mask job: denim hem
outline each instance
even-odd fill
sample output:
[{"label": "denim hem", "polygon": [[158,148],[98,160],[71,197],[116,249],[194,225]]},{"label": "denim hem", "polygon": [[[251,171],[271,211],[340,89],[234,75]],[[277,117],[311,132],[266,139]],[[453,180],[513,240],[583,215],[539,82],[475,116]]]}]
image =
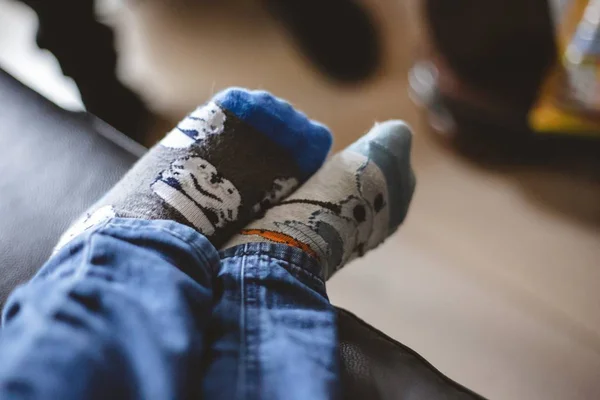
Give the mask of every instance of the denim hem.
[{"label": "denim hem", "polygon": [[133,218],[112,218],[94,227],[91,231],[103,234],[108,234],[111,228],[135,230],[158,231],[169,235],[179,240],[193,248],[202,261],[211,268],[213,274],[217,273],[220,265],[219,253],[209,240],[203,235],[197,231],[187,226],[171,220],[149,220]]},{"label": "denim hem", "polygon": [[323,278],[323,270],[317,260],[298,248],[282,244],[259,242],[239,245],[220,251],[221,260],[237,257],[252,256],[256,256],[267,257],[274,260],[282,261],[286,265],[289,272],[297,279],[308,285],[323,295],[325,295],[325,282]]}]

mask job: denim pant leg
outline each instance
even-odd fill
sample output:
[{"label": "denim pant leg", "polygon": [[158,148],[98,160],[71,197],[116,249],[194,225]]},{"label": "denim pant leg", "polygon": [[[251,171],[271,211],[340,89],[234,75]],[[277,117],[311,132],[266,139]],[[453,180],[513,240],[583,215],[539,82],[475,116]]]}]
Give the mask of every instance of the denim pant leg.
[{"label": "denim pant leg", "polygon": [[315,400],[336,398],[339,390],[338,350],[335,312],[326,295],[324,282],[320,277],[320,269],[315,260],[296,248],[276,244],[259,243],[237,246],[222,253],[222,265],[214,286],[215,304],[208,336],[209,342],[205,355],[206,367],[203,388],[204,399],[304,399]]},{"label": "denim pant leg", "polygon": [[113,219],[81,235],[49,260],[33,280],[13,293],[5,307],[0,335],[0,399],[184,399],[198,396],[200,389],[204,337],[212,306],[212,281],[220,263],[218,253],[206,238],[189,228],[173,222],[126,219]]}]

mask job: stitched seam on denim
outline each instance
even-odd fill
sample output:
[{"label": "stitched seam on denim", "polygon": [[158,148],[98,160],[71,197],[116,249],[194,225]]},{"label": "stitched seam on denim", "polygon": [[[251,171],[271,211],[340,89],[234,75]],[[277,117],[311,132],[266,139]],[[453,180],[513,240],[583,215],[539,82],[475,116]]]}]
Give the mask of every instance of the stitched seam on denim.
[{"label": "stitched seam on denim", "polygon": [[[91,242],[91,236],[99,229],[105,225],[108,221],[104,221],[81,233],[70,240],[64,247],[68,249],[68,256],[62,257],[61,263],[67,260],[75,255],[75,249],[72,245],[78,238],[82,238],[86,234],[90,235],[83,243],[81,247],[86,253],[82,258],[83,261],[87,260],[85,256],[89,251],[89,246]],[[74,273],[65,279],[61,279],[60,275],[64,272],[57,268],[49,274],[42,278],[43,281],[56,280],[62,280],[73,279],[79,275],[80,265],[72,266]],[[58,257],[62,253],[58,252],[50,256],[48,260]],[[33,278],[37,277],[39,273],[42,269],[39,270]]]},{"label": "stitched seam on denim", "polygon": [[[64,293],[67,293],[74,288],[80,283],[81,279],[85,276],[85,272],[89,271],[89,266],[91,263],[92,249],[92,238],[98,231],[102,227],[108,222],[106,221],[100,224],[99,224],[90,231],[88,236],[85,240],[83,248],[84,253],[81,257],[81,263],[74,267],[77,272],[64,281],[68,282],[68,284],[64,289]],[[57,301],[53,304],[49,305],[48,310],[51,317],[58,309],[59,311],[64,304],[67,304],[71,301],[68,296],[59,296]],[[53,275],[50,275],[44,279],[48,279]]]},{"label": "stitched seam on denim", "polygon": [[[109,221],[108,220],[99,224],[91,230],[88,236],[85,241],[82,249],[84,253],[81,258],[82,263],[76,267],[75,273],[72,277],[73,281],[78,281],[89,272],[92,258],[92,238],[97,234],[103,229],[105,228]],[[85,274],[83,273],[85,270]]]},{"label": "stitched seam on denim", "polygon": [[307,278],[312,280],[315,283],[319,285],[325,286],[324,281],[318,276],[308,271],[300,265],[292,261],[274,257],[257,251],[244,252],[245,251],[240,254],[231,255],[221,259],[222,261],[226,260],[233,259],[240,257],[253,256],[258,256],[259,258],[263,258],[267,260],[267,262],[274,261],[280,262],[285,264],[299,274],[303,275]]},{"label": "stitched seam on denim", "polygon": [[[262,308],[259,290],[260,286],[255,283],[248,285],[249,277],[251,282],[255,282],[261,278],[257,272],[261,270],[260,266],[248,262],[248,256],[243,256],[244,276],[243,276],[245,288],[244,296],[245,302],[244,312],[247,314],[251,313],[250,317],[246,318],[245,331],[246,356],[245,359],[246,368],[245,373],[246,379],[251,378],[245,382],[244,388],[246,391],[243,398],[261,399],[260,394],[261,384],[257,381],[260,377],[260,363],[259,359],[261,339],[261,326],[260,321]],[[252,268],[247,268],[250,263]]]},{"label": "stitched seam on denim", "polygon": [[[296,279],[310,287],[312,289],[318,292],[321,296],[327,297],[326,293],[325,284],[319,277],[311,273],[295,263],[285,260],[278,259],[262,253],[259,257],[269,263],[273,261],[277,261],[286,264],[281,267],[288,270]],[[306,278],[311,282],[305,282],[304,280]]]},{"label": "stitched seam on denim", "polygon": [[246,315],[245,300],[245,257],[243,257],[240,264],[240,317],[239,321],[240,327],[240,359],[244,360],[238,364],[238,383],[236,389],[236,397],[240,399],[245,397],[245,394],[242,392],[245,387],[246,373],[246,367],[245,362],[247,361],[246,332],[246,328],[245,319]]},{"label": "stitched seam on denim", "polygon": [[[169,229],[152,225],[143,225],[136,228],[141,228],[150,231],[161,232],[169,234],[180,240],[182,242],[192,247],[197,253],[205,264],[209,264],[214,273],[215,269],[211,262],[207,256],[206,256],[205,252],[198,244],[193,241],[187,240],[180,235],[179,233]],[[114,219],[110,219],[105,222],[105,226],[102,228],[107,228],[111,227],[118,228],[125,228],[131,231],[135,228],[127,224],[123,224],[115,223]],[[102,230],[102,234],[110,236],[110,233],[106,232]]]},{"label": "stitched seam on denim", "polygon": [[253,256],[266,257],[270,260],[279,261],[285,263],[298,269],[302,273],[308,276],[312,279],[316,279],[319,283],[324,284],[324,281],[318,275],[314,274],[307,270],[301,265],[294,261],[287,259],[276,257],[268,254],[264,254],[264,252],[256,250],[245,250],[237,254],[230,255],[222,258],[222,260],[226,260],[242,256]]}]

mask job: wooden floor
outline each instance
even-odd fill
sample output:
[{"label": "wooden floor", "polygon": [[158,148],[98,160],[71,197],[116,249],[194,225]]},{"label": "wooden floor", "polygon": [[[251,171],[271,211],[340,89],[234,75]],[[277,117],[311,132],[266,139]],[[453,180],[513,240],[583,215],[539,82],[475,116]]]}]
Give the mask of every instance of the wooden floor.
[{"label": "wooden floor", "polygon": [[349,266],[330,281],[328,289],[333,302],[354,312],[389,335],[418,351],[446,374],[491,399],[600,399],[600,187],[584,178],[536,167],[490,170],[479,168],[437,144],[407,96],[405,75],[420,45],[414,1],[365,0],[376,14],[386,40],[387,60],[379,78],[360,87],[342,89],[326,83],[296,51],[278,27],[249,0],[236,0],[227,8],[206,5],[196,10],[167,9],[157,1],[138,2],[116,18],[123,50],[122,71],[125,80],[144,94],[154,107],[174,121],[216,91],[231,84],[266,89],[288,99],[315,119],[322,120],[333,129],[338,150],[364,133],[374,122],[392,118],[406,119],[415,131],[414,166],[418,179],[417,191],[404,227],[381,248]]}]

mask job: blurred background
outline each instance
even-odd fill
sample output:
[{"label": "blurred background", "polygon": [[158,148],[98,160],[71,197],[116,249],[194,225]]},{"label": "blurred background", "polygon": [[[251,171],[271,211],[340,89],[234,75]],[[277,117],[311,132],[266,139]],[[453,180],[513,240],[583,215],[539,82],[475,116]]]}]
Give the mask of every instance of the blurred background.
[{"label": "blurred background", "polygon": [[[377,250],[351,264],[328,283],[331,302],[349,310],[416,351],[450,377],[490,399],[600,399],[600,155],[594,123],[547,126],[548,117],[529,120],[559,56],[560,42],[556,40],[549,6],[560,7],[564,1],[549,5],[546,0],[477,1],[473,0],[362,0],[348,9],[345,1],[304,1],[293,15],[278,12],[277,1],[239,0],[97,0],[96,18],[114,29],[118,53],[117,76],[147,107],[115,88],[113,102],[124,101],[121,110],[103,115],[104,104],[89,99],[89,92],[64,75],[53,54],[36,46],[37,16],[28,6],[13,0],[0,0],[0,67],[68,110],[88,109],[146,145],[151,145],[185,114],[224,87],[235,85],[269,90],[330,127],[334,133],[336,151],[346,146],[377,122],[396,117],[407,121],[414,129],[413,165],[419,182],[409,215],[402,229]],[[136,124],[123,122],[121,113],[139,112]],[[329,27],[340,24],[333,39]],[[600,92],[592,86],[590,99]]]}]

